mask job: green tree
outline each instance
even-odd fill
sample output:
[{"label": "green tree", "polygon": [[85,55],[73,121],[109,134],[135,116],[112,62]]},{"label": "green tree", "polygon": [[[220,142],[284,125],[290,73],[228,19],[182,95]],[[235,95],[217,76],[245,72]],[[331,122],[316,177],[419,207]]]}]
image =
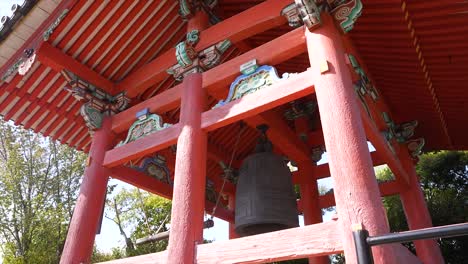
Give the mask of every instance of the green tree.
[{"label": "green tree", "polygon": [[166,249],[168,241],[164,240],[136,246],[135,242],[137,239],[153,235],[158,232],[163,232],[168,230],[166,224],[170,223],[171,201],[149,193],[140,190],[136,188],[130,189],[122,189],[117,193],[109,197],[106,202],[107,208],[105,217],[113,221],[118,227],[122,236],[125,241],[125,256],[132,256],[152,253],[162,251]]},{"label": "green tree", "polygon": [[[468,222],[468,187],[468,152],[464,151],[440,151],[421,155],[420,160],[416,167],[416,171],[420,177],[421,187],[424,193],[429,211],[432,217],[433,226],[445,225]],[[454,238],[440,239],[438,241],[445,260],[448,264],[453,263],[462,263],[468,259],[468,236]],[[393,196],[382,199],[387,210],[391,231],[395,232],[408,230],[408,228],[401,202],[398,196]],[[377,175],[378,178],[384,180],[394,177],[389,169],[383,169]],[[412,243],[406,244],[406,246],[415,252]]]},{"label": "green tree", "polygon": [[84,169],[85,155],[77,152],[66,146],[58,145],[54,142],[32,133],[5,123],[1,121],[0,126],[0,241],[2,245],[3,263],[57,263],[62,251],[69,222],[71,218],[76,199],[80,179]]}]

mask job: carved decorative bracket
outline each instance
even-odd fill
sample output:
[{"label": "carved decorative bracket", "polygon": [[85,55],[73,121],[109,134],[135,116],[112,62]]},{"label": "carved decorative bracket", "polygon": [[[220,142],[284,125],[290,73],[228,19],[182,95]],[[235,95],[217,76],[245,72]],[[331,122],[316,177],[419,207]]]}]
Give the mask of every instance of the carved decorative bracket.
[{"label": "carved decorative bracket", "polygon": [[3,81],[7,80],[9,77],[17,73],[17,72],[21,75],[25,75],[29,70],[31,68],[35,61],[36,56],[35,51],[32,47],[28,49],[24,50],[22,57],[19,58],[3,75],[1,79]]},{"label": "carved decorative bracket", "polygon": [[337,25],[339,25],[344,33],[351,31],[358,17],[361,15],[363,7],[361,0],[295,0],[295,3],[288,5],[282,10],[281,15],[285,16],[291,27],[297,27],[304,25],[311,30],[321,24],[320,16],[321,12],[329,12],[334,19]]},{"label": "carved decorative bracket", "polygon": [[311,160],[315,162],[316,163],[322,159],[323,152],[324,154],[326,150],[324,145],[320,145],[320,146],[313,147],[311,151]]},{"label": "carved decorative bracket", "polygon": [[385,111],[382,115],[388,127],[388,130],[383,132],[386,139],[389,145],[392,139],[395,139],[398,143],[402,144],[406,144],[413,157],[417,157],[421,152],[425,144],[424,138],[411,139],[414,135],[415,128],[417,127],[418,123],[416,120],[410,122],[406,122],[401,124],[395,124],[393,120],[389,116]]},{"label": "carved decorative bracket", "polygon": [[191,73],[203,72],[212,68],[219,64],[224,53],[231,45],[231,41],[227,40],[222,41],[204,50],[197,53],[195,47],[199,40],[199,33],[196,29],[187,34],[186,40],[179,43],[176,47],[176,58],[178,63],[167,70],[168,73],[174,76],[177,81],[182,81],[184,77]]},{"label": "carved decorative bracket", "polygon": [[219,22],[219,18],[215,15],[214,16],[213,10],[216,6],[218,4],[218,0],[179,0],[179,14],[182,18],[184,21],[188,21],[191,17],[193,17],[196,12],[202,10],[208,14],[210,19],[210,23],[215,24]]},{"label": "carved decorative bracket", "polygon": [[297,100],[290,103],[291,107],[285,111],[284,116],[287,120],[293,120],[306,116],[310,116],[318,110],[318,106],[316,102],[314,101],[302,102]]},{"label": "carved decorative bracket", "polygon": [[48,28],[43,34],[43,39],[44,41],[48,41],[50,37],[55,30],[59,25],[68,13],[69,11],[68,9],[64,9],[60,15]]},{"label": "carved decorative bracket", "polygon": [[164,129],[171,126],[171,124],[163,123],[162,117],[156,114],[151,114],[147,108],[136,114],[137,120],[133,123],[129,129],[127,136],[125,140],[120,142],[117,146],[118,147],[146,136],[153,133]]},{"label": "carved decorative bracket", "polygon": [[221,106],[238,99],[248,94],[256,92],[256,91],[267,87],[279,81],[289,78],[289,74],[283,74],[282,78],[279,77],[277,72],[275,68],[271,66],[265,65],[258,67],[256,60],[252,60],[245,64],[240,67],[240,70],[243,74],[235,79],[235,81],[231,84],[228,96],[225,100],[221,100],[215,107]]},{"label": "carved decorative bracket", "polygon": [[110,95],[93,85],[81,79],[72,73],[65,70],[61,72],[63,76],[67,81],[70,86],[65,88],[72,93],[75,98],[80,101],[87,101],[81,106],[80,112],[84,119],[88,128],[92,131],[100,128],[104,117],[115,114],[124,110],[129,106],[130,98],[126,97],[124,92],[113,96]]}]

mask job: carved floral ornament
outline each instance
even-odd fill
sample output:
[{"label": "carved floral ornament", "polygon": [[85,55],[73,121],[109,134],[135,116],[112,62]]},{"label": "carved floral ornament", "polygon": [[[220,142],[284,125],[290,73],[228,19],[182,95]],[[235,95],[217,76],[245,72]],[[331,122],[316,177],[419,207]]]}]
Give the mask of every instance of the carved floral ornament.
[{"label": "carved floral ornament", "polygon": [[77,76],[70,72],[63,70],[62,75],[67,81],[69,86],[64,88],[71,92],[73,97],[74,97],[79,101],[86,101],[80,108],[80,112],[91,132],[101,127],[104,117],[112,115],[124,110],[129,106],[130,99],[126,97],[124,92],[118,94],[114,96],[110,95],[93,85],[81,79]]},{"label": "carved floral ornament", "polygon": [[282,10],[281,15],[285,16],[288,22],[291,27],[297,27],[304,25],[311,30],[321,24],[320,16],[321,12],[328,12],[334,19],[337,25],[339,25],[343,32],[347,33],[353,29],[354,24],[359,16],[361,15],[363,7],[361,0],[295,0],[295,3],[288,5]]},{"label": "carved floral ornament", "polygon": [[[35,50],[37,46],[35,45],[25,50],[20,58],[2,75],[1,80],[5,81],[9,78],[14,75],[18,72],[21,75],[26,75],[26,74],[35,62],[36,57]],[[47,42],[54,31],[59,25],[68,13],[69,11],[68,9],[64,9],[60,15],[57,18],[48,28],[43,34],[43,40]],[[35,2],[33,1],[25,1],[28,2]],[[13,7],[16,5],[16,3]]]},{"label": "carved floral ornament", "polygon": [[221,100],[215,107],[221,106],[238,99],[248,94],[253,93],[259,90],[270,86],[277,82],[284,80],[289,78],[291,74],[286,73],[280,78],[276,70],[273,66],[266,65],[260,66],[257,65],[256,60],[252,60],[240,66],[240,70],[243,75],[238,76],[232,84],[231,84],[227,98],[225,100]]},{"label": "carved floral ornament", "polygon": [[136,114],[137,119],[131,126],[128,131],[127,136],[125,140],[120,142],[117,146],[118,147],[128,143],[144,137],[155,132],[162,130],[171,126],[171,124],[163,123],[162,117],[156,114],[151,114],[148,108],[146,108]]},{"label": "carved floral ornament", "polygon": [[227,39],[198,52],[194,49],[199,40],[199,30],[193,30],[186,35],[186,40],[176,45],[176,58],[178,63],[167,70],[168,73],[174,76],[177,81],[182,81],[184,77],[191,73],[203,72],[215,67],[221,62],[222,56],[231,46],[231,42]]}]

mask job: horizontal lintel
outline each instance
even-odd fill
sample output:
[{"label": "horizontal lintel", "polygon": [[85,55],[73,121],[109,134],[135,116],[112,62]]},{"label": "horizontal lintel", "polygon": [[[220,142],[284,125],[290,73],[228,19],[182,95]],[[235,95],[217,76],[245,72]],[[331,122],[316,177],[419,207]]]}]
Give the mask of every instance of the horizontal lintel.
[{"label": "horizontal lintel", "polygon": [[230,102],[225,105],[218,107],[203,113],[202,116],[202,128],[207,131],[212,131],[219,128],[250,117],[273,108],[308,95],[314,92],[313,80],[307,71],[294,76],[292,76],[288,79],[279,81],[272,85],[264,88],[251,94],[249,94],[237,100]]},{"label": "horizontal lintel", "polygon": [[176,144],[179,135],[181,130],[181,126],[179,123],[173,125],[169,127],[146,136],[121,146],[115,148],[106,152],[103,164],[106,167],[111,168],[116,166],[121,165],[136,158],[144,156],[166,148],[172,145]]},{"label": "horizontal lintel", "polygon": [[[305,39],[302,28],[298,28],[287,33],[267,43],[224,63],[208,71],[203,73],[203,86],[208,92],[211,95],[218,99],[224,99],[228,92],[229,86],[237,76],[241,75],[239,69],[241,65],[255,58],[259,65],[275,65],[301,54],[306,51]],[[112,129],[115,133],[119,134],[127,130],[134,121],[136,113],[148,107],[151,113],[162,114],[175,108],[180,105],[181,97],[182,85],[180,84],[138,104],[112,117]]]}]

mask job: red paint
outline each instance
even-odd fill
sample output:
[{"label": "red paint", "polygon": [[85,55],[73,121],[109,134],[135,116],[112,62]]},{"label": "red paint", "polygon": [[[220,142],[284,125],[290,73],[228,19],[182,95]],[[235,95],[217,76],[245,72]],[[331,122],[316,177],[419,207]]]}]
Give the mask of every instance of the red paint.
[{"label": "red paint", "polygon": [[72,72],[81,78],[111,94],[115,94],[114,84],[110,81],[105,78],[95,71],[87,67],[76,60],[72,57],[67,55],[57,48],[53,46],[47,42],[43,42],[39,48],[36,52],[39,61],[59,73],[64,69],[68,70]]},{"label": "red paint", "polygon": [[90,165],[85,170],[83,180],[80,189],[80,193],[74,211],[60,263],[65,264],[72,264],[89,263],[93,248],[96,230],[100,219],[107,189],[108,176],[107,171],[102,165],[104,157],[105,151],[113,146],[113,136],[110,129],[111,127],[110,118],[105,118],[101,129],[95,132],[89,156],[91,157]]},{"label": "red paint", "polygon": [[[428,210],[424,196],[419,183],[418,175],[417,175],[411,158],[406,148],[401,148],[399,155],[401,161],[404,168],[408,173],[410,182],[409,183],[409,187],[404,190],[400,193],[400,197],[406,216],[408,225],[410,230],[432,227],[431,217]],[[445,263],[439,247],[435,240],[420,240],[418,241],[414,241],[418,257],[426,264],[438,264]]]},{"label": "red paint", "polygon": [[311,80],[309,72],[305,72],[289,78],[290,79],[279,82],[268,87],[228,103],[220,107],[215,108],[202,114],[202,128],[207,131],[212,131],[244,119],[251,117],[289,102],[314,93],[313,83]]},{"label": "red paint", "polygon": [[[349,70],[345,62],[345,54],[340,35],[329,15],[323,14],[322,19],[323,25],[312,32],[306,30],[306,34],[311,69],[316,81],[316,92],[326,148],[330,156],[330,170],[334,183],[334,191],[341,227],[343,246],[347,263],[357,263],[353,239],[351,233],[353,224],[362,224],[372,235],[388,233],[389,229],[383,206],[381,202],[378,186],[373,169],[372,162],[368,149],[360,112]],[[373,248],[373,253],[376,263],[397,263],[391,247],[386,246]],[[330,70],[322,75],[320,70],[325,60],[328,62]]]},{"label": "red paint", "polygon": [[[235,43],[272,28],[286,23],[286,19],[280,14],[282,9],[290,3],[290,0],[269,0],[245,11],[205,30],[200,33],[200,40],[195,49],[202,50],[223,40],[228,39]],[[163,80],[167,76],[166,69],[177,63],[174,56],[175,52],[174,47],[149,63],[143,66],[128,76],[117,85],[118,90],[127,90],[128,97],[134,97],[145,90],[152,85]],[[270,52],[276,49],[269,49]],[[236,67],[237,73],[239,68]],[[245,63],[248,59],[241,63]]]},{"label": "red paint", "polygon": [[210,243],[197,246],[196,264],[208,264],[217,263],[221,264],[240,263],[268,263],[285,260],[329,255],[341,252],[343,249],[338,219],[338,221],[330,221],[323,223],[288,229],[235,239]]},{"label": "red paint", "polygon": [[[299,173],[303,174],[304,176],[314,178],[313,182],[301,184],[300,189],[301,198],[304,220],[305,225],[317,224],[322,222],[322,214],[321,209],[319,205],[319,196],[317,183],[313,175],[314,165],[310,162],[304,162],[298,165]],[[309,258],[309,264],[325,264],[329,263],[328,257],[324,256],[322,257],[317,257]]]},{"label": "red paint", "polygon": [[[239,236],[235,231],[235,223],[236,222],[232,221],[230,222],[229,223],[229,239],[234,239],[239,238]],[[229,209],[235,212],[235,197],[234,195],[230,195],[228,198],[228,205]]]},{"label": "red paint", "polygon": [[197,73],[186,76],[182,84],[182,101],[180,123],[182,127],[177,144],[177,148],[174,185],[174,193],[172,205],[171,232],[168,249],[168,259],[167,263],[193,263],[195,258],[195,245],[203,242],[203,220],[205,185],[206,180],[207,134],[201,128],[201,113],[204,111],[206,96],[202,88],[202,75]]}]

